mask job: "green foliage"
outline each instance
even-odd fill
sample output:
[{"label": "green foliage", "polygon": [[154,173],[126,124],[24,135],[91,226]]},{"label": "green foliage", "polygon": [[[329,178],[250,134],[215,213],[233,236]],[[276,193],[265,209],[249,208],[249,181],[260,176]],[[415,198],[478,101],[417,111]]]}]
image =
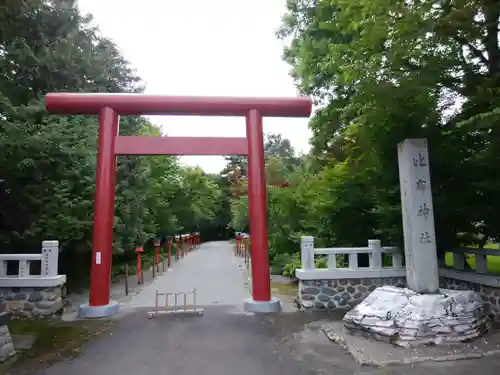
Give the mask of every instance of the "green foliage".
[{"label": "green foliage", "polygon": [[[280,273],[284,276],[290,277],[291,278],[295,278],[295,270],[302,267],[299,253],[294,253],[296,254],[291,255],[287,262],[282,264],[284,265]],[[327,268],[327,261],[326,257],[320,257],[315,260],[315,268]],[[277,263],[283,259],[276,258]]]},{"label": "green foliage", "polygon": [[[58,239],[62,248],[62,272],[69,273],[69,278],[88,276],[89,254],[92,231],[98,125],[95,117],[50,115],[44,111],[43,95],[50,91],[136,93],[143,90],[142,81],[123,57],[114,43],[101,35],[99,30],[89,25],[92,16],[83,16],[74,5],[74,1],[29,0],[25,1],[7,0],[0,5],[0,150],[0,217],[2,229],[0,240],[4,246],[3,251],[38,252],[41,240]],[[133,261],[135,247],[144,244],[149,255],[153,253],[152,240],[176,233],[194,231],[209,233],[214,237],[225,235],[225,224],[220,223],[219,216],[229,221],[229,201],[220,177],[205,174],[201,169],[182,167],[176,157],[166,156],[151,157],[123,156],[117,160],[115,215],[113,249],[115,261]],[[120,122],[120,135],[161,135],[160,129],[143,117],[121,117]],[[120,272],[120,266],[114,270]]]},{"label": "green foliage", "polygon": [[[340,0],[290,0],[287,4],[288,9],[279,32],[280,37],[293,39],[283,54],[301,91],[314,97],[321,105],[320,110],[311,121],[313,151],[319,165],[334,171],[346,184],[349,196],[338,197],[339,203],[356,211],[347,217],[336,218],[360,232],[364,239],[370,232],[385,241],[400,245],[402,240],[396,150],[397,144],[406,138],[425,137],[429,140],[436,215],[437,244],[440,250],[459,245],[458,233],[474,233],[479,231],[487,237],[498,237],[498,216],[493,215],[491,203],[500,189],[500,178],[493,170],[500,156],[497,127],[499,102],[500,52],[498,35],[499,4],[491,2],[451,1],[439,3],[371,1],[351,2]],[[352,230],[339,231],[332,228],[339,242],[354,242]]]},{"label": "green foliage", "polygon": [[[427,138],[430,156],[437,245],[440,256],[449,248],[473,244],[483,247],[487,238],[500,238],[500,218],[493,203],[500,192],[500,176],[496,171],[500,158],[500,49],[498,36],[500,9],[498,2],[459,0],[432,2],[317,0],[287,0],[287,10],[277,35],[288,43],[282,58],[291,65],[291,73],[301,94],[311,96],[318,108],[308,125],[312,131],[311,152],[296,164],[290,163],[294,153],[282,152],[277,155],[274,150],[287,150],[286,142],[276,137],[273,148],[266,142],[267,176],[269,181],[287,179],[289,188],[268,190],[269,213],[269,245],[273,268],[277,270],[285,264],[285,273],[291,274],[298,263],[299,239],[302,234],[315,236],[317,246],[364,246],[368,238],[378,238],[388,245],[402,246],[402,225],[397,160],[397,145],[406,138]],[[247,225],[245,197],[233,203],[233,228]]]},{"label": "green foliage", "polygon": [[302,267],[301,266],[300,254],[296,253],[298,254],[293,254],[288,262],[284,264],[282,272],[281,272],[283,276],[285,276],[293,278],[295,277],[295,270]]},{"label": "green foliage", "polygon": [[[498,38],[500,7],[497,2],[458,0],[431,2],[317,0],[289,0],[278,36],[289,41],[283,55],[301,94],[312,96],[318,108],[310,122],[312,151],[307,155],[297,155],[286,138],[270,133],[265,140],[266,174],[268,182],[268,231],[272,270],[292,276],[299,263],[300,236],[315,235],[317,247],[344,246],[364,246],[368,238],[380,238],[384,244],[402,246],[402,228],[396,145],[406,138],[425,137],[429,142],[437,243],[441,256],[449,248],[471,243],[483,247],[487,238],[500,238],[500,217],[493,203],[500,193],[500,174],[496,172],[500,159],[500,50]],[[97,119],[79,116],[55,116],[44,112],[43,95],[51,91],[141,93],[144,84],[113,43],[89,25],[90,16],[82,16],[71,0],[8,0],[0,4],[0,226],[0,239],[7,251],[38,251],[40,241],[51,237],[61,241],[66,265],[76,265],[76,273],[89,263],[96,161]],[[118,159],[113,247],[116,260],[133,261],[135,245],[144,244],[149,257],[153,252],[152,239],[179,232],[200,231],[205,239],[227,236],[231,230],[249,232],[247,186],[248,165],[245,157],[227,156],[227,166],[220,175],[206,175],[201,169],[183,167],[174,156],[149,157],[123,156]],[[120,122],[120,135],[160,135],[160,129],[142,117],[123,117]],[[317,266],[325,266],[325,259],[319,257]]]}]

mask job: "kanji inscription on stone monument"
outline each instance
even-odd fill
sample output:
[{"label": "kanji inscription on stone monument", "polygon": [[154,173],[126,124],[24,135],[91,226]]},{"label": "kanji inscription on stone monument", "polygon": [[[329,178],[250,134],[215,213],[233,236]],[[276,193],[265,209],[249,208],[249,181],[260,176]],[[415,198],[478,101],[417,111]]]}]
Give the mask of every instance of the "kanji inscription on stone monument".
[{"label": "kanji inscription on stone monument", "polygon": [[439,287],[438,269],[435,239],[435,232],[428,152],[426,139],[407,139],[398,145],[398,156],[402,206],[407,280],[409,288],[420,293],[432,293],[438,291]]}]

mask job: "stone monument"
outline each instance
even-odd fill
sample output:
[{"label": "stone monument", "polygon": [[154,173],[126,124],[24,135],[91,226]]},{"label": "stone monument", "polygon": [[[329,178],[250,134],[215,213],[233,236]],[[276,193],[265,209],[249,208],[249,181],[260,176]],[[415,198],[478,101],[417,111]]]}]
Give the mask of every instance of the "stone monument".
[{"label": "stone monument", "polygon": [[354,334],[372,335],[376,339],[384,340],[400,346],[409,346],[421,344],[438,344],[464,341],[478,337],[485,331],[488,323],[481,298],[474,291],[464,291],[439,289],[439,280],[429,162],[426,139],[407,139],[398,145],[398,156],[404,236],[404,246],[406,266],[407,288],[385,286],[377,288],[361,303],[345,315],[343,323],[348,332]]}]

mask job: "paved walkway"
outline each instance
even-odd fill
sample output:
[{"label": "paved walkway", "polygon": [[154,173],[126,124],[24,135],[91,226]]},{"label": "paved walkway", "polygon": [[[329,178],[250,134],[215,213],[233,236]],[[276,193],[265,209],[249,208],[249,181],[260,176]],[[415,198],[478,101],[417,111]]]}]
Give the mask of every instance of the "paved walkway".
[{"label": "paved walkway", "polygon": [[241,307],[244,299],[249,296],[245,284],[245,269],[241,259],[233,256],[232,245],[226,242],[210,242],[205,244],[199,249],[189,253],[169,270],[154,280],[152,284],[131,299],[125,308],[154,307],[156,289],[160,292],[184,292],[191,291],[196,287],[197,304],[203,306],[220,305]]},{"label": "paved walkway", "polygon": [[[169,271],[159,277],[150,285],[128,300],[123,307],[123,313],[105,333],[91,339],[81,352],[79,357],[71,361],[63,361],[32,375],[87,375],[91,374],[122,375],[308,375],[316,374],[353,375],[445,375],[451,372],[455,375],[468,375],[475,371],[485,375],[496,375],[500,370],[500,361],[495,358],[467,361],[422,364],[381,368],[361,367],[339,346],[332,343],[318,327],[318,319],[331,319],[331,317],[299,312],[274,315],[248,315],[241,312],[242,301],[248,294],[244,284],[246,279],[242,260],[233,256],[231,245],[226,242],[211,242],[190,253]],[[160,316],[155,319],[147,320],[147,313],[153,304],[156,289],[163,291],[184,291],[195,287],[198,291],[200,304],[205,310],[204,316]]]}]

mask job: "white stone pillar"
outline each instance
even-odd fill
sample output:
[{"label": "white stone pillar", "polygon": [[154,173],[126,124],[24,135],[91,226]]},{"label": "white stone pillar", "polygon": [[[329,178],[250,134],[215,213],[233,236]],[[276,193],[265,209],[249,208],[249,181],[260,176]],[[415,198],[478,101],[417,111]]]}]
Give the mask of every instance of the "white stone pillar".
[{"label": "white stone pillar", "polygon": [[57,241],[42,241],[42,270],[41,275],[47,277],[52,277],[58,275],[58,264],[59,242]]},{"label": "white stone pillar", "polygon": [[381,241],[372,239],[373,240],[368,240],[368,247],[370,250],[370,267],[374,269],[381,269],[382,267],[382,250]]},{"label": "white stone pillar", "polygon": [[438,264],[437,258],[433,209],[427,141],[426,139],[407,139],[398,145],[398,157],[404,236],[404,244],[406,263],[406,274],[408,286],[411,290],[420,293],[433,293],[439,290]]},{"label": "white stone pillar", "polygon": [[302,268],[306,270],[311,270],[315,268],[314,255],[314,237],[310,236],[301,236],[301,258]]}]

